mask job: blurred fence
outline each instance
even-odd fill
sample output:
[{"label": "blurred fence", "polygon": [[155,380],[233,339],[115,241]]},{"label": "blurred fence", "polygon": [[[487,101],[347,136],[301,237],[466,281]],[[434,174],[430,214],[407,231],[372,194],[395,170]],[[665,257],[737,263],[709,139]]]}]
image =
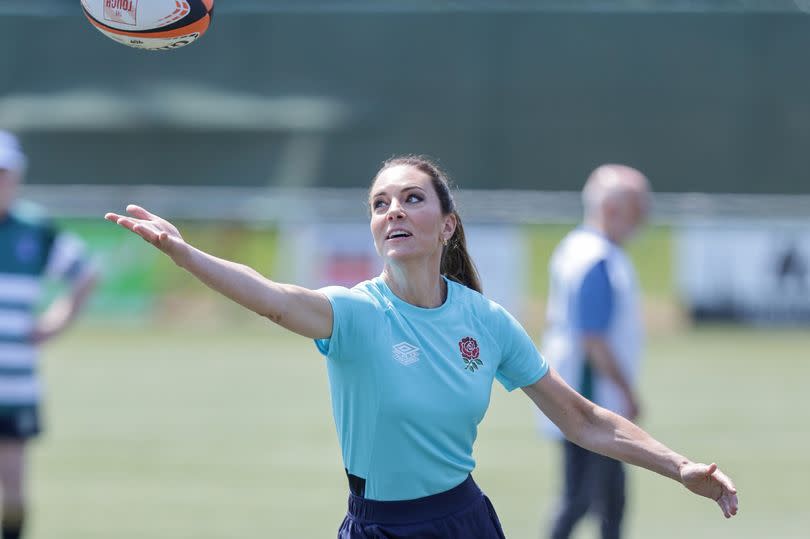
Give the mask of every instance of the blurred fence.
[{"label": "blurred fence", "polygon": [[[25,185],[24,196],[52,210],[88,240],[101,259],[107,275],[105,291],[97,297],[97,305],[107,310],[148,313],[160,296],[175,292],[174,269],[160,263],[162,258],[131,235],[123,233],[100,219],[106,211],[123,212],[126,203],[137,203],[164,217],[221,231],[209,237],[209,248],[221,255],[259,266],[276,278],[315,288],[336,282],[347,286],[379,273],[380,265],[368,232],[365,189],[315,189],[137,186],[59,186]],[[810,195],[760,195],[656,193],[652,221],[672,231],[657,238],[667,244],[635,251],[638,264],[664,278],[664,298],[680,303],[697,319],[739,320],[760,323],[810,322]],[[456,195],[470,240],[470,248],[482,273],[488,295],[517,312],[525,312],[529,304],[543,298],[528,298],[526,290],[541,290],[552,242],[536,253],[536,239],[530,225],[572,225],[581,219],[580,193],[501,190],[461,190]],[[245,260],[253,246],[264,255],[260,259]]]},{"label": "blurred fence", "polygon": [[[269,188],[136,185],[24,185],[23,194],[61,217],[80,218],[96,218],[108,211],[121,211],[126,203],[141,204],[166,217],[181,219],[239,222],[252,225],[306,222],[364,222],[367,217],[367,191],[360,188]],[[655,193],[652,221],[658,224],[672,225],[698,220],[735,218],[785,220],[810,220],[810,195],[775,195],[684,193]],[[456,195],[462,216],[467,222],[520,224],[577,223],[583,214],[579,192],[462,189]]]}]

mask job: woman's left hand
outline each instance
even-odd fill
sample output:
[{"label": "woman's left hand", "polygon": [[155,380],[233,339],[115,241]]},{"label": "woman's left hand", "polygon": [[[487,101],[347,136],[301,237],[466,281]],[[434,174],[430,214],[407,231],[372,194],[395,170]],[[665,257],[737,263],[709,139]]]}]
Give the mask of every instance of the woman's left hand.
[{"label": "woman's left hand", "polygon": [[708,465],[700,463],[690,463],[683,466],[680,471],[680,479],[683,485],[691,491],[702,496],[715,500],[723,512],[725,517],[729,518],[737,513],[738,507],[737,491],[731,479],[720,470],[715,463]]}]

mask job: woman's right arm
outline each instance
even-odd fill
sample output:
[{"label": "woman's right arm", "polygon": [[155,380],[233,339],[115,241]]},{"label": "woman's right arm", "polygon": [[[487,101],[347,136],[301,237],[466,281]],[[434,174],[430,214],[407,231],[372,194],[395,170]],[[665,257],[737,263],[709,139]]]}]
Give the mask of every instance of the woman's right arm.
[{"label": "woman's right arm", "polygon": [[136,205],[127,205],[128,216],[107,212],[105,219],[114,222],[138,235],[168,255],[177,265],[191,273],[207,286],[247,308],[287,329],[303,336],[315,339],[329,338],[332,332],[333,314],[331,304],[326,296],[320,292],[293,285],[277,283],[266,278],[250,267],[215,257],[186,243],[174,225]]}]

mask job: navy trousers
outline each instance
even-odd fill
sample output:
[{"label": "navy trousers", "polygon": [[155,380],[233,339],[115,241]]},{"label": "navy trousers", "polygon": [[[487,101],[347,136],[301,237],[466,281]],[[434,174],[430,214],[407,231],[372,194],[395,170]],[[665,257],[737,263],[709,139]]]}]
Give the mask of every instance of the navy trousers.
[{"label": "navy trousers", "polygon": [[565,473],[563,495],[552,525],[551,539],[567,539],[578,521],[590,511],[596,514],[600,520],[601,539],[619,539],[621,535],[621,527],[625,502],[625,477],[622,462],[586,450],[566,440],[563,444],[564,467]]},{"label": "navy trousers", "polygon": [[418,499],[399,501],[377,501],[350,494],[347,514],[339,530],[337,539],[506,539],[491,503],[470,476],[464,482],[450,490]]}]

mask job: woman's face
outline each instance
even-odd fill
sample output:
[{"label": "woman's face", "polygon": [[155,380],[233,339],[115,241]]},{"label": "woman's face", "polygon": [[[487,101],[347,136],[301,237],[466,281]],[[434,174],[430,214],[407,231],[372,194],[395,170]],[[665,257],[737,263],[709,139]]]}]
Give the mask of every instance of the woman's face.
[{"label": "woman's face", "polygon": [[440,256],[443,242],[451,237],[455,229],[456,220],[454,214],[443,215],[438,197],[430,177],[425,173],[409,165],[396,165],[385,169],[379,174],[370,191],[371,229],[377,251],[386,261],[402,261],[421,257]]}]

